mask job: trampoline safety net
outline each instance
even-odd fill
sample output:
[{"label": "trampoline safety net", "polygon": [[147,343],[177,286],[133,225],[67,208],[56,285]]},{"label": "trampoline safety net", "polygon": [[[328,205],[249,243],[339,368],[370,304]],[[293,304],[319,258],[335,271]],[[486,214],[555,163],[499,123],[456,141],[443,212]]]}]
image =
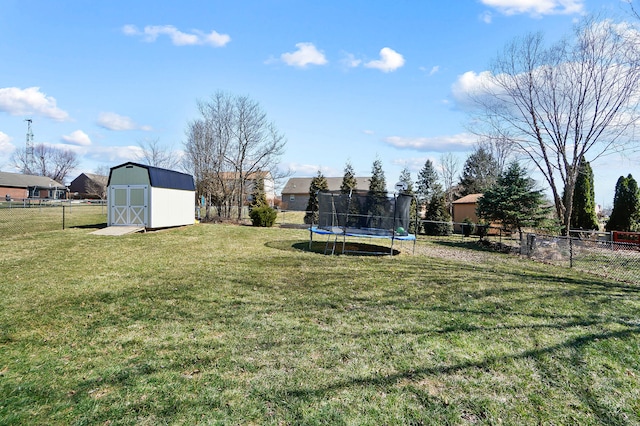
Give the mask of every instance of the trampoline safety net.
[{"label": "trampoline safety net", "polygon": [[395,238],[409,236],[411,202],[414,196],[401,193],[389,198],[386,193],[353,192],[349,194],[326,192],[318,192],[318,221],[317,228],[335,234],[342,234],[346,235]]}]

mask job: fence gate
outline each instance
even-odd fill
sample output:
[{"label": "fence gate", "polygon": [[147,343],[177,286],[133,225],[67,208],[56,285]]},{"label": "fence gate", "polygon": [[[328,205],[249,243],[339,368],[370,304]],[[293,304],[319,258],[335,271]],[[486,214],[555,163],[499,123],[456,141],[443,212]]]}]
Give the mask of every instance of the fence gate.
[{"label": "fence gate", "polygon": [[146,226],[148,223],[148,185],[114,185],[110,187],[109,202],[109,226],[135,225]]}]

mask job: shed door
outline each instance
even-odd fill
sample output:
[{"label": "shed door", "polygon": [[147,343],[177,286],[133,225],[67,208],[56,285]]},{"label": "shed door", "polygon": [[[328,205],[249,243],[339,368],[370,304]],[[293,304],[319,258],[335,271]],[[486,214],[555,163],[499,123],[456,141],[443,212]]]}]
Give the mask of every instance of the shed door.
[{"label": "shed door", "polygon": [[142,225],[146,226],[148,222],[148,185],[117,185],[111,187],[110,200],[110,213],[111,221],[110,225]]}]

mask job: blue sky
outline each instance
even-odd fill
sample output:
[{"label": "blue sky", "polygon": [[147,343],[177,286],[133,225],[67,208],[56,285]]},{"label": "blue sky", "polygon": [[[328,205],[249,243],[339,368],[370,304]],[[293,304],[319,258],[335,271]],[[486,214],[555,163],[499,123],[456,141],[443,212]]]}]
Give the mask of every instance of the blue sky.
[{"label": "blue sky", "polygon": [[[161,145],[180,151],[188,122],[198,117],[196,103],[219,91],[248,96],[259,103],[288,141],[281,166],[299,176],[314,176],[319,169],[327,176],[342,176],[345,163],[350,160],[358,175],[369,175],[373,161],[379,157],[391,188],[405,165],[413,171],[413,179],[428,157],[437,164],[443,153],[455,153],[463,164],[475,140],[466,130],[467,116],[460,104],[460,83],[463,76],[482,72],[508,41],[532,31],[543,31],[550,41],[570,32],[572,25],[585,14],[598,13],[630,20],[624,0],[341,0],[305,1],[299,0],[201,1],[71,0],[67,1],[1,0],[0,5],[0,171],[13,171],[9,157],[15,149],[24,149],[27,117],[33,120],[34,143],[45,143],[77,151],[82,163],[72,176],[136,159],[139,142],[157,139]],[[611,206],[617,177],[631,173],[640,179],[640,159],[637,154],[622,158],[617,155],[593,162],[597,203]]]}]

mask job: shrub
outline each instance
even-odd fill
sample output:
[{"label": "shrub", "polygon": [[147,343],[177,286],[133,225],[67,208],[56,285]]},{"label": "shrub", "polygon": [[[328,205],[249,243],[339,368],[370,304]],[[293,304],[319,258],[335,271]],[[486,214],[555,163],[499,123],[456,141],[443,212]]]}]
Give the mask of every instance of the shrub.
[{"label": "shrub", "polygon": [[253,208],[249,214],[252,222],[252,226],[267,227],[272,227],[276,220],[277,214],[276,210],[268,206],[260,206],[262,207]]},{"label": "shrub", "polygon": [[463,234],[465,237],[469,237],[474,231],[475,227],[473,223],[470,218],[466,217],[463,220],[462,230]]}]

